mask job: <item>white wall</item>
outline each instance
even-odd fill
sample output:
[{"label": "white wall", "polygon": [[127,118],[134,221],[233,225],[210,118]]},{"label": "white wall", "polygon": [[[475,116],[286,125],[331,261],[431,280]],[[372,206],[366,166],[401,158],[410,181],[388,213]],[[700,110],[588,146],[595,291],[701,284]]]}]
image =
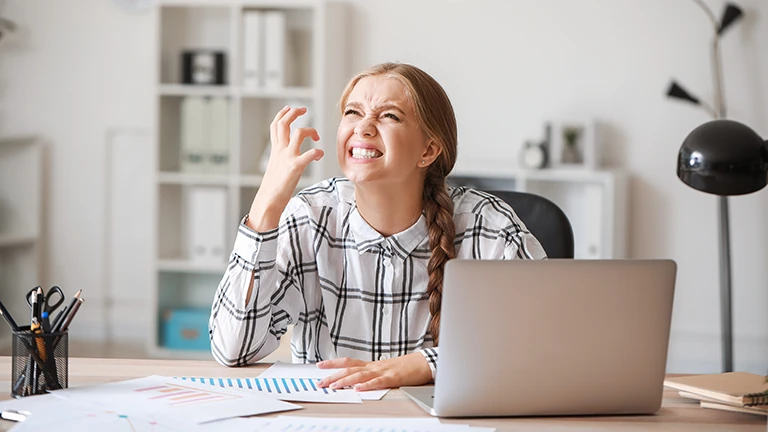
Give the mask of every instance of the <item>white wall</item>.
[{"label": "white wall", "polygon": [[[716,372],[720,369],[716,199],[684,186],[675,176],[676,153],[687,132],[708,119],[703,111],[663,98],[670,77],[676,77],[701,98],[711,100],[708,20],[691,0],[538,0],[392,0],[385,2],[347,0],[352,7],[349,44],[354,70],[388,59],[415,63],[435,76],[445,86],[457,110],[460,132],[460,163],[502,158],[515,162],[518,145],[528,138],[539,136],[543,121],[554,116],[581,113],[592,115],[608,126],[607,162],[627,169],[631,174],[629,236],[631,258],[662,257],[676,259],[679,269],[668,369],[672,372]],[[51,190],[47,226],[49,234],[48,280],[64,286],[87,287],[94,294],[101,289],[103,254],[102,167],[105,131],[113,126],[152,126],[153,46],[153,15],[134,16],[120,11],[107,0],[80,0],[76,2],[18,0],[7,3],[4,13],[24,26],[23,43],[0,57],[0,135],[39,131],[51,140]],[[768,234],[764,225],[768,215],[768,191],[731,199],[734,292],[735,368],[765,374],[768,363]],[[748,123],[764,137],[768,134],[768,4],[762,0],[740,0],[749,17],[724,36],[723,49],[729,117]],[[76,331],[87,334],[97,316],[85,317]],[[724,2],[709,0],[718,12]]]}]

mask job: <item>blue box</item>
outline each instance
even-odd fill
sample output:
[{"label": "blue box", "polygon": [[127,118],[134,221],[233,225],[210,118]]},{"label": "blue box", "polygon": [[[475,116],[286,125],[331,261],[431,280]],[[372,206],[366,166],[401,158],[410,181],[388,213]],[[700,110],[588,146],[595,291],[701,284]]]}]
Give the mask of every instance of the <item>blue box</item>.
[{"label": "blue box", "polygon": [[162,315],[162,327],[161,338],[163,346],[170,349],[191,350],[203,350],[210,351],[210,343],[208,331],[208,324],[210,313],[210,309],[205,308],[178,308],[165,310]]}]

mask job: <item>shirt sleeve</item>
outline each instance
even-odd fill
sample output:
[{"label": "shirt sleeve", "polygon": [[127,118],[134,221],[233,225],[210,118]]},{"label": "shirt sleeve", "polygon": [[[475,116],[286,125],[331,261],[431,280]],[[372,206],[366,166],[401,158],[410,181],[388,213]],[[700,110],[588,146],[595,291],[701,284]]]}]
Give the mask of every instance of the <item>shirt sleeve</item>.
[{"label": "shirt sleeve", "polygon": [[438,355],[439,351],[439,347],[433,347],[429,348],[423,348],[417,351],[424,356],[431,370],[432,376],[432,380],[434,381],[436,377]]},{"label": "shirt sleeve", "polygon": [[546,253],[538,240],[527,230],[523,231],[519,229],[508,229],[504,230],[505,244],[503,254],[503,259],[547,259]]},{"label": "shirt sleeve", "polygon": [[[241,222],[227,269],[220,282],[214,296],[209,324],[209,334],[213,358],[222,365],[237,366],[252,364],[272,353],[277,347],[289,324],[295,323],[300,310],[304,310],[305,303],[299,281],[301,277],[302,262],[314,262],[314,255],[309,238],[309,215],[299,199],[293,198],[283,213],[278,228],[265,232],[257,233]],[[250,298],[246,299],[251,280],[253,284]]]}]

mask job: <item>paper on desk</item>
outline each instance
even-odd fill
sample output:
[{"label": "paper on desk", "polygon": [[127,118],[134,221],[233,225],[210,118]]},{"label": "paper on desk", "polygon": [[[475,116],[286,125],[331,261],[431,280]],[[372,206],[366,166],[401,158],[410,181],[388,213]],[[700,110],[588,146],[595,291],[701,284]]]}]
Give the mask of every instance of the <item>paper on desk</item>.
[{"label": "paper on desk", "polygon": [[285,401],[300,402],[343,403],[362,403],[360,396],[352,389],[333,390],[316,386],[317,379],[305,378],[211,378],[178,377],[177,380],[183,382],[201,383],[207,385],[228,388],[242,389],[265,396]]},{"label": "paper on desk", "polygon": [[313,432],[329,432],[341,430],[351,432],[478,432],[495,432],[494,428],[475,428],[467,425],[443,424],[438,420],[433,418],[324,418],[280,416],[263,425],[258,429],[247,429],[259,432],[278,431],[285,432],[305,432],[309,430]]},{"label": "paper on desk", "polygon": [[188,424],[198,424],[228,418],[300,409],[299,406],[250,392],[232,388],[212,388],[208,385],[190,382],[183,382],[167,377],[152,376],[144,378],[100,385],[57,390],[52,394],[75,402],[97,404],[119,410],[125,414],[145,418],[153,416],[159,419],[170,419],[184,422]]},{"label": "paper on desk", "polygon": [[[342,369],[320,369],[314,364],[295,364],[279,362],[275,362],[272,366],[262,373],[259,378],[308,378],[321,379],[331,375]],[[358,392],[362,400],[381,400],[389,390],[377,390],[375,391],[368,391]]]},{"label": "paper on desk", "polygon": [[37,396],[32,396],[0,403],[0,411],[6,412],[10,410],[29,413],[26,420],[13,426],[13,431],[17,432],[47,430],[59,432],[78,432],[86,430],[121,430],[162,432],[187,431],[197,430],[195,425],[177,422],[171,419],[165,419],[159,420],[152,417],[143,418],[129,415],[96,404],[80,403],[58,397],[52,394]]}]

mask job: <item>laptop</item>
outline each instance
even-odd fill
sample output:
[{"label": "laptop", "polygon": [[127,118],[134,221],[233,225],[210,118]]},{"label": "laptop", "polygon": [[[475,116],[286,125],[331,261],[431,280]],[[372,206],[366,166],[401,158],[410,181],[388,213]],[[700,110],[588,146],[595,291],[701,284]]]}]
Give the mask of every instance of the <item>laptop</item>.
[{"label": "laptop", "polygon": [[651,414],[661,407],[677,265],[672,260],[467,260],[453,259],[445,267],[437,373],[434,386],[402,387],[402,391],[432,415],[446,417],[541,416],[631,414]]}]

